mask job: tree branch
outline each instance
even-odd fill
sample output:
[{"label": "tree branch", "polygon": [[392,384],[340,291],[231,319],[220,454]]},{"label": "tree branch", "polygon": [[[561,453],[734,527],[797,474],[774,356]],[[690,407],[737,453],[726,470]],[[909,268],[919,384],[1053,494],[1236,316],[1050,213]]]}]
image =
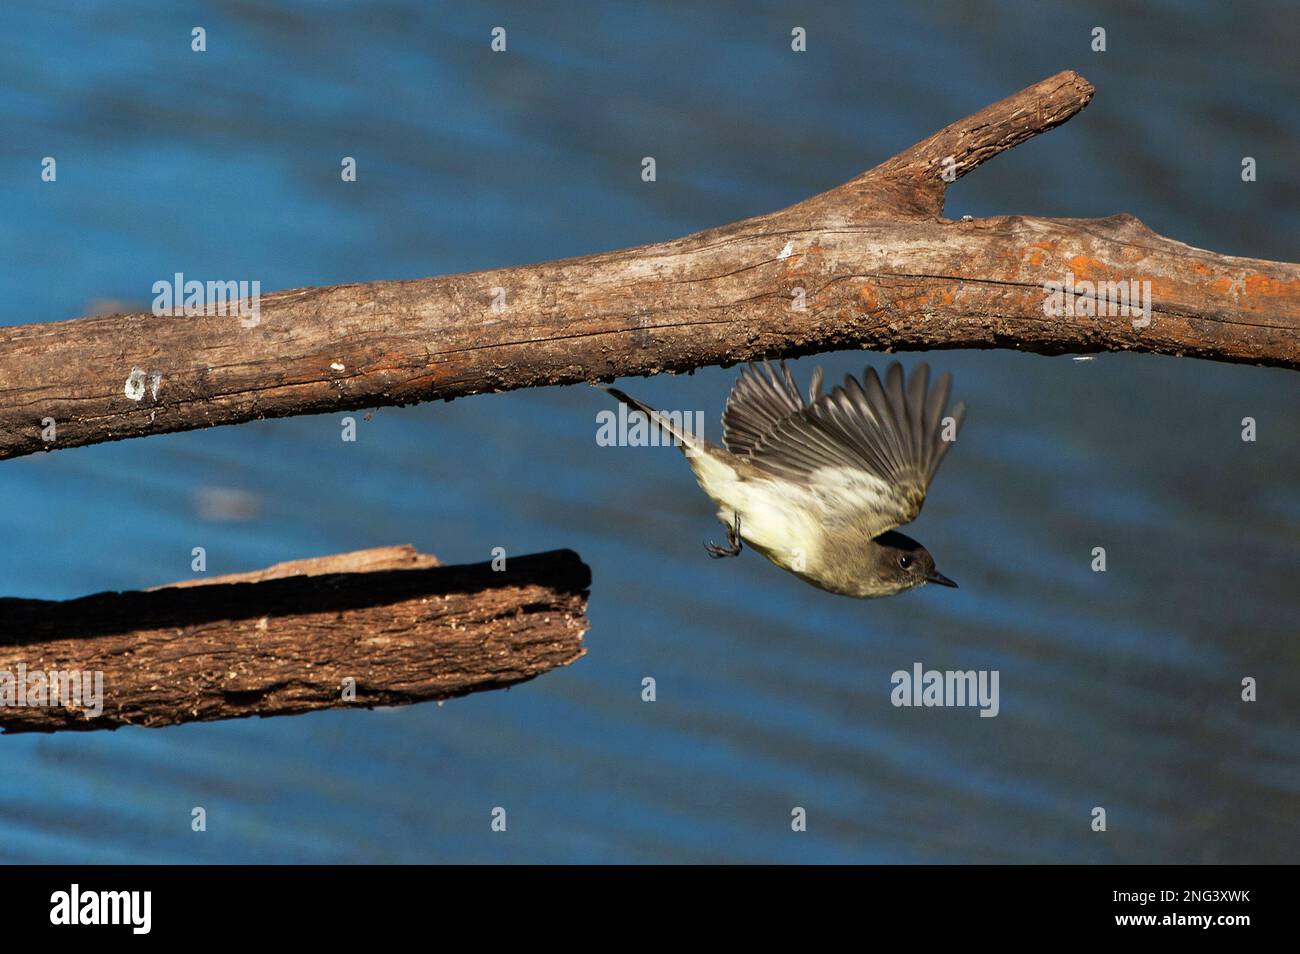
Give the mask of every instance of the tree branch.
[{"label": "tree branch", "polygon": [[[325,708],[391,706],[446,698],[515,684],[581,658],[590,572],[575,553],[566,550],[509,558],[503,571],[493,571],[489,564],[447,567],[409,547],[390,547],[280,565],[252,573],[192,581],[144,592],[106,593],[65,602],[0,598],[0,726],[7,732],[102,729],[126,725],[159,726],[195,721],[290,714]],[[36,704],[31,673],[102,671],[102,715],[88,719],[92,689],[81,696],[81,708]],[[18,705],[17,684],[24,671],[27,705]],[[344,699],[344,679],[355,679],[355,700]]]},{"label": "tree branch", "polygon": [[[847,183],[785,209],[668,242],[574,259],[430,279],[300,289],[264,295],[255,328],[230,317],[108,316],[0,329],[0,460],[49,449],[282,416],[365,408],[535,386],[572,383],[839,349],[1013,348],[1047,354],[1132,350],[1300,369],[1300,265],[1218,255],[1159,236],[1128,214],[1093,220],[1010,216],[955,222],[940,219],[946,183],[1006,149],[1065,121],[1089,102],[1094,88],[1074,72],[1063,72],[962,120]],[[1081,284],[1067,296],[1084,311],[1103,293],[1082,283],[1150,283],[1150,323],[1138,325],[1130,315],[1046,314],[1045,285],[1071,279]]]}]

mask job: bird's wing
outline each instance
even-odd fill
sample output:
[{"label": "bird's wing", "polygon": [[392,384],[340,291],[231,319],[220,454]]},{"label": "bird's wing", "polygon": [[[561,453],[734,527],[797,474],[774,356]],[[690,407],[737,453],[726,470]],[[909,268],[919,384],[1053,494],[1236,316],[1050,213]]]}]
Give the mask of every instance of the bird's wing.
[{"label": "bird's wing", "polygon": [[[776,373],[766,360],[761,370],[752,364],[743,369],[728,398],[722,419],[724,444],[733,454],[742,455],[750,454],[762,440],[778,423],[803,410],[806,406],[783,360],[780,364],[780,375]],[[820,395],[822,371],[819,366],[815,371],[809,391],[809,401],[815,401]]]},{"label": "bird's wing", "polygon": [[965,416],[965,405],[959,402],[947,413],[952,378],[946,374],[930,389],[928,365],[918,365],[906,385],[900,364],[891,364],[883,381],[868,367],[861,382],[851,376],[826,394],[820,394],[820,373],[805,404],[784,366],[780,378],[767,366],[765,378],[755,371],[742,375],[729,400],[725,420],[728,448],[768,474],[799,483],[819,500],[830,520],[853,520],[873,536],[913,520],[921,510],[928,488],[951,442],[943,440],[943,418],[954,418],[953,437]]}]

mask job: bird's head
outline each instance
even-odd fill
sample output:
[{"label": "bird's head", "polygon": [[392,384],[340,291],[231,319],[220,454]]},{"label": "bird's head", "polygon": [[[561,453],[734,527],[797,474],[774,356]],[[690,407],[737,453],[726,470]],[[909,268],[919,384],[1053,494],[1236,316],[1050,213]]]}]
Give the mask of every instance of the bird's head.
[{"label": "bird's head", "polygon": [[875,538],[875,573],[882,582],[900,591],[931,583],[956,588],[957,584],[937,571],[933,557],[920,543],[900,533],[889,531]]}]

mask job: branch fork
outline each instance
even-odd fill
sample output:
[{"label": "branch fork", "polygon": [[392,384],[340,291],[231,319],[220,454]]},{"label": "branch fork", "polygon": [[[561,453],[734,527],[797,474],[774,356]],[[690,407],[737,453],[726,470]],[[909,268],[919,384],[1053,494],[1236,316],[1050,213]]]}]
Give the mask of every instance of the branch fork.
[{"label": "branch fork", "polygon": [[[295,289],[262,295],[260,324],[250,329],[227,317],[159,318],[142,313],[0,328],[0,460],[46,450],[281,416],[342,411],[522,388],[600,380],[840,349],[1012,348],[1046,354],[1131,350],[1300,369],[1300,265],[1218,255],[1157,235],[1131,215],[1084,219],[1003,216],[954,222],[942,218],[946,186],[992,157],[1068,120],[1089,103],[1095,90],[1082,76],[1066,70],[957,122],[844,184],[785,209],[662,243],[578,258],[420,280]],[[1068,318],[1044,314],[1044,284],[1068,275],[1091,282],[1150,281],[1153,321],[1139,330],[1122,317]],[[129,382],[142,371],[151,386],[132,390]],[[49,442],[45,419],[55,420],[58,438]],[[497,290],[507,289],[504,311]]]}]

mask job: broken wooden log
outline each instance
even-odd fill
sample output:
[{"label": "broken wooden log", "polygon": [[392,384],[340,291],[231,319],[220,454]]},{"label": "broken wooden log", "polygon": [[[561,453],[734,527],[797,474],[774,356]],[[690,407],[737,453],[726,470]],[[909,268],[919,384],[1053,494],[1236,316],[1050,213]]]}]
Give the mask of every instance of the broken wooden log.
[{"label": "broken wooden log", "polygon": [[575,552],[564,550],[509,558],[498,571],[490,563],[445,567],[410,547],[390,547],[284,564],[251,573],[189,581],[153,590],[99,594],[65,602],[0,598],[0,726],[7,732],[110,729],[128,725],[157,727],[195,721],[300,713],[318,709],[403,705],[514,685],[582,657],[590,572]]},{"label": "broken wooden log", "polygon": [[[1089,102],[1095,89],[1080,75],[1067,70],[959,121],[854,179],[791,207],[668,242],[579,258],[437,278],[296,289],[261,295],[256,317],[115,315],[0,329],[0,460],[46,450],[267,418],[394,405],[510,389],[598,380],[840,349],[1010,348],[1048,354],[1131,350],[1300,369],[1300,265],[1220,255],[1159,236],[1130,215],[1083,219],[1001,216],[956,222],[942,218],[946,186],[997,154],[1066,121]],[[1130,289],[1144,300],[1137,314],[1109,299]]]}]

